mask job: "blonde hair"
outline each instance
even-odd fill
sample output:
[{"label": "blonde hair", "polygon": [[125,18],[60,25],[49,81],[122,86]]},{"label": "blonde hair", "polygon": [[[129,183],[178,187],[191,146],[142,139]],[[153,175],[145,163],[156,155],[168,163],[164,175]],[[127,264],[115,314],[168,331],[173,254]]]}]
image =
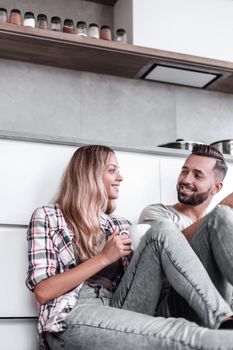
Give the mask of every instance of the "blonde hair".
[{"label": "blonde hair", "polygon": [[67,167],[62,179],[59,191],[55,202],[59,204],[68,225],[73,231],[75,236],[74,241],[80,260],[84,261],[95,255],[98,247],[98,242],[102,241],[104,237],[101,229],[100,216],[102,212],[111,213],[113,209],[112,203],[108,199],[107,193],[102,179],[106,164],[110,155],[114,153],[112,149],[106,146],[98,145],[91,145],[81,147],[75,151]]}]

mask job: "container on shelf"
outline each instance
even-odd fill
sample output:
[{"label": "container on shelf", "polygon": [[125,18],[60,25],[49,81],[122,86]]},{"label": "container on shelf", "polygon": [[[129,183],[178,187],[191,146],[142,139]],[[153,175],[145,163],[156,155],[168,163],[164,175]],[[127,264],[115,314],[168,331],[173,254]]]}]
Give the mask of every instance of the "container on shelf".
[{"label": "container on shelf", "polygon": [[176,141],[174,141],[163,144],[158,145],[158,147],[172,148],[179,149],[188,150],[192,150],[194,146],[195,145],[200,144],[204,144],[203,142],[195,141],[187,141],[183,139],[176,139]]},{"label": "container on shelf", "polygon": [[9,23],[10,22],[12,24],[20,25],[22,24],[21,19],[21,13],[19,9],[12,9],[10,13]]},{"label": "container on shelf", "polygon": [[210,144],[212,146],[219,150],[220,152],[224,154],[228,154],[233,155],[233,139],[225,139],[227,140],[222,140],[216,141]]},{"label": "container on shelf", "polygon": [[37,19],[37,27],[41,29],[48,29],[48,25],[47,16],[44,14],[38,14]]},{"label": "container on shelf", "polygon": [[63,32],[67,33],[74,34],[74,23],[72,19],[65,19],[64,21],[63,28]]},{"label": "container on shelf", "polygon": [[107,40],[111,41],[112,39],[112,35],[110,27],[106,25],[105,25],[101,27],[100,35],[100,39]]},{"label": "container on shelf", "polygon": [[7,22],[7,10],[4,8],[0,8],[0,22],[3,23]]},{"label": "container on shelf", "polygon": [[115,40],[119,42],[126,43],[127,43],[127,35],[125,30],[121,28],[119,29],[117,29],[116,34],[116,38]]},{"label": "container on shelf", "polygon": [[99,31],[99,26],[95,23],[91,23],[89,26],[88,33],[88,37],[95,38],[99,39],[100,34]]},{"label": "container on shelf", "polygon": [[33,12],[25,12],[23,24],[24,26],[33,27],[34,29],[35,25],[35,20]]},{"label": "container on shelf", "polygon": [[77,34],[78,36],[82,36],[87,37],[88,34],[86,22],[82,21],[78,21],[77,24]]},{"label": "container on shelf", "polygon": [[53,16],[51,19],[51,30],[54,31],[61,31],[62,29],[61,21],[60,17],[56,16]]}]

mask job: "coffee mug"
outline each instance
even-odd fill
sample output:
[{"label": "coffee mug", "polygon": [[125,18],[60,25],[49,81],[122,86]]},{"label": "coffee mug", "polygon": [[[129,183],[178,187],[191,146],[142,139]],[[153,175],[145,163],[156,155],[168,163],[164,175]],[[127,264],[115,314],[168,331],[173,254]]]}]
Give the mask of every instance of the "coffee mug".
[{"label": "coffee mug", "polygon": [[131,237],[132,243],[132,249],[135,250],[140,242],[141,239],[144,234],[148,231],[151,226],[152,225],[146,224],[134,224],[130,226],[129,226],[128,230],[129,234],[130,239]]}]

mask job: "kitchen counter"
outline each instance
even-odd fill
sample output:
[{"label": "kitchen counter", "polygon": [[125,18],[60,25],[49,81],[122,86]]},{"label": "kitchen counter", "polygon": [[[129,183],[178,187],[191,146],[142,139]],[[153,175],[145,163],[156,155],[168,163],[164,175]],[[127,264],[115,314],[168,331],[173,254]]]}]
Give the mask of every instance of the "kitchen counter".
[{"label": "kitchen counter", "polygon": [[[77,147],[88,144],[102,144],[102,141],[82,139],[66,137],[60,137],[49,135],[43,135],[30,133],[14,132],[0,130],[0,139],[5,139],[23,141],[37,142],[42,143],[57,144],[71,146],[77,146]],[[186,157],[192,152],[189,150],[177,149],[154,146],[150,148],[144,148],[142,147],[138,148],[133,146],[131,147],[122,147],[113,142],[109,142],[107,145],[117,151],[121,151],[139,153],[159,155],[164,156],[182,157]],[[233,155],[223,154],[227,162],[233,162]]]}]

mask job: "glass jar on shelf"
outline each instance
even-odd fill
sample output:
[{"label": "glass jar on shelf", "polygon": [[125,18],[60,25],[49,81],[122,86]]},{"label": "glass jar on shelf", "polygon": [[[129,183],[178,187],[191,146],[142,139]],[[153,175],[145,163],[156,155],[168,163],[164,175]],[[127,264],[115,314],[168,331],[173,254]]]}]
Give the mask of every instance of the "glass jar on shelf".
[{"label": "glass jar on shelf", "polygon": [[35,25],[35,21],[34,14],[31,12],[25,12],[24,18],[23,25],[29,27],[33,27],[34,29]]},{"label": "glass jar on shelf", "polygon": [[48,29],[48,25],[47,16],[44,14],[38,14],[37,19],[37,27],[41,29]]},{"label": "glass jar on shelf", "polygon": [[60,17],[56,16],[53,16],[51,19],[51,30],[54,31],[61,31],[62,29],[61,21]]},{"label": "glass jar on shelf", "polygon": [[100,39],[107,40],[111,41],[112,39],[112,35],[110,27],[106,25],[105,25],[101,27],[100,35]]},{"label": "glass jar on shelf", "polygon": [[9,22],[13,24],[20,25],[21,25],[21,11],[18,9],[12,9],[10,13],[10,15]]},{"label": "glass jar on shelf", "polygon": [[71,34],[74,34],[74,24],[72,19],[65,19],[64,22],[63,28],[63,32]]},{"label": "glass jar on shelf", "polygon": [[99,33],[99,26],[95,23],[91,23],[89,26],[88,33],[88,37],[93,38],[99,39],[100,34]]},{"label": "glass jar on shelf", "polygon": [[7,10],[4,8],[0,8],[0,22],[2,23],[6,23],[7,21]]},{"label": "glass jar on shelf", "polygon": [[77,24],[77,35],[80,36],[87,37],[88,33],[87,32],[87,26],[85,21],[78,21]]},{"label": "glass jar on shelf", "polygon": [[127,35],[125,30],[121,28],[119,28],[118,30],[117,28],[116,34],[116,38],[115,40],[122,43],[127,43]]}]

